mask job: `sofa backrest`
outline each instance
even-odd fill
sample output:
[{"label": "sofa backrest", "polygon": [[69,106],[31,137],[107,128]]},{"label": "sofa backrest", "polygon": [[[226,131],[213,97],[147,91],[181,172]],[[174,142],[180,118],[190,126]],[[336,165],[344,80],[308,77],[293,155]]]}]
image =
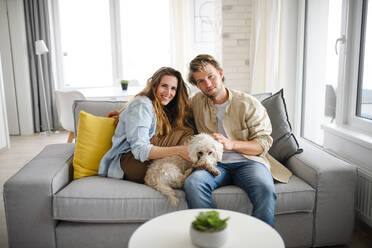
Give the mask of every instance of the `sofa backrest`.
[{"label": "sofa backrest", "polygon": [[108,113],[114,110],[120,110],[123,106],[125,103],[125,101],[107,101],[87,100],[75,100],[72,109],[74,118],[74,122],[75,138],[77,135],[77,129],[79,117],[79,112],[82,111],[98,116],[106,117],[107,113]]},{"label": "sofa backrest", "polygon": [[[87,100],[75,100],[72,108],[74,119],[74,124],[75,138],[77,135],[77,129],[79,117],[79,112],[82,110],[86,112],[97,116],[101,116],[105,117],[108,113],[114,110],[120,110],[126,102],[127,101],[107,101]],[[272,95],[271,93],[264,93],[260,94],[256,94],[252,96],[254,96],[259,100],[261,101]]]},{"label": "sofa backrest", "polygon": [[271,94],[273,93],[261,93],[257,94],[253,94],[254,97],[258,99],[258,100],[262,102],[263,100],[273,95]]}]

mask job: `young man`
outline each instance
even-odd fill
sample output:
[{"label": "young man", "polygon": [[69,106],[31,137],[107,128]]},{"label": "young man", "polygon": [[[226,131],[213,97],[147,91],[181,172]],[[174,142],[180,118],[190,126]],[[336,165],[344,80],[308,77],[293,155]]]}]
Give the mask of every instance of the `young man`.
[{"label": "young man", "polygon": [[265,157],[273,141],[270,135],[272,130],[270,120],[265,109],[257,99],[245,93],[225,88],[223,71],[218,62],[211,55],[199,55],[190,62],[188,80],[202,91],[194,96],[191,101],[196,127],[199,133],[210,133],[218,141],[224,145],[224,152],[222,161],[217,166],[222,175],[216,177],[204,170],[194,171],[185,181],[184,188],[189,208],[215,208],[212,197],[212,191],[221,186],[233,184],[242,188],[247,194],[253,205],[252,215],[273,226],[274,220],[274,213],[276,198],[273,179],[269,169],[271,165]]}]

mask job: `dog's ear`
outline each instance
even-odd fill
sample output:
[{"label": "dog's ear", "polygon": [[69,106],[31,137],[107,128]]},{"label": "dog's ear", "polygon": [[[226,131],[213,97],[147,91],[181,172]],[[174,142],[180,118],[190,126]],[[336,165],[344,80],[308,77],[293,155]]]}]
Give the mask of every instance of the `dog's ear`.
[{"label": "dog's ear", "polygon": [[188,145],[188,154],[190,158],[193,163],[196,163],[198,159],[197,154],[198,149],[197,148],[197,144],[193,143],[192,143]]}]

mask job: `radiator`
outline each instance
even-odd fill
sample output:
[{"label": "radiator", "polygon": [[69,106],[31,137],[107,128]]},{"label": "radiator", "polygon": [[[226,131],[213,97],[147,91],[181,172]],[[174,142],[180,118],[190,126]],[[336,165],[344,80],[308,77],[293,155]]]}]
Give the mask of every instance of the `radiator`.
[{"label": "radiator", "polygon": [[372,226],[372,176],[368,173],[358,168],[357,175],[357,179],[356,200],[356,211],[358,216],[366,223],[370,226]]}]

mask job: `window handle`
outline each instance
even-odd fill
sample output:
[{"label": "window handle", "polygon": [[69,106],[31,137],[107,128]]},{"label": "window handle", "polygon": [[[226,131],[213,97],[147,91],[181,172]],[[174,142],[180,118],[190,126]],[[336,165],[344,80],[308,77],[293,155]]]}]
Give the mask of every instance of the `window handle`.
[{"label": "window handle", "polygon": [[341,37],[336,40],[335,45],[335,52],[337,56],[338,54],[338,43],[341,42],[341,44],[344,44],[346,40],[346,39],[345,35],[342,35]]}]

